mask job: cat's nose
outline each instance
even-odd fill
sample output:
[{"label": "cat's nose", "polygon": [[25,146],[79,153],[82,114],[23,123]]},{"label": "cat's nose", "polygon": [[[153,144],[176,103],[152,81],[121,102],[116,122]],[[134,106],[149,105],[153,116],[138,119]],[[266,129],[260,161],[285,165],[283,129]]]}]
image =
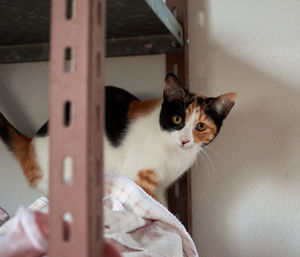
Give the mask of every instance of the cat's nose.
[{"label": "cat's nose", "polygon": [[183,145],[184,145],[190,142],[190,140],[181,140],[182,144]]}]

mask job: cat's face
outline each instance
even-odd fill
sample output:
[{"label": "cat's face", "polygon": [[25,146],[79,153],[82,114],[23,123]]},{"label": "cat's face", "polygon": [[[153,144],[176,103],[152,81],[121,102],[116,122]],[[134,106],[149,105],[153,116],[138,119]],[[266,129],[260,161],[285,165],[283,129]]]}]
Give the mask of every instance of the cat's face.
[{"label": "cat's face", "polygon": [[161,129],[168,132],[169,139],[172,144],[179,149],[186,151],[187,150],[200,150],[205,145],[209,144],[215,137],[218,133],[222,125],[223,121],[229,113],[235,102],[236,94],[232,93],[225,94],[214,98],[208,98],[203,95],[191,93],[180,86],[176,77],[174,74],[168,73],[165,80],[164,99],[160,115],[160,123]]}]

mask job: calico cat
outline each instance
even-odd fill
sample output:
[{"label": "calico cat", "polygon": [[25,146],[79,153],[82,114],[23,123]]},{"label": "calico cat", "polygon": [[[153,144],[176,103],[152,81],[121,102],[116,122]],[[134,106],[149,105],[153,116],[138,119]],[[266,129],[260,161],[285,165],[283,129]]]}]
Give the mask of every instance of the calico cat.
[{"label": "calico cat", "polygon": [[[181,87],[177,78],[174,74],[168,73],[165,79],[165,84],[162,99],[142,101],[126,91],[122,89],[110,86],[106,87],[106,118],[104,144],[104,157],[105,171],[124,175],[137,183],[149,194],[165,204],[164,191],[189,168],[190,168],[196,159],[197,153],[213,140],[219,132],[223,122],[229,113],[235,102],[236,93],[228,93],[214,98],[192,93]],[[28,138],[16,130],[0,112],[0,137],[21,164],[25,176],[30,185],[47,194],[49,170],[48,165],[49,155],[48,150],[49,140],[47,123],[40,129],[34,138]]]}]

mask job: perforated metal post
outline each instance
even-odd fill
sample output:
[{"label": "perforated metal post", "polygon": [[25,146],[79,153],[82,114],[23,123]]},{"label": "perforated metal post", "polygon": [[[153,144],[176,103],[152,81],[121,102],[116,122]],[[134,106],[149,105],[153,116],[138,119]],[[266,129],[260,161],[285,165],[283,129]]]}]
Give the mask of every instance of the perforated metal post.
[{"label": "perforated metal post", "polygon": [[[52,0],[51,21],[50,91],[50,247],[49,252],[51,257],[95,257],[103,256],[102,245],[102,156],[103,115],[104,103],[103,99],[104,81],[105,11],[105,0]],[[71,224],[67,226],[65,220],[71,220]]]},{"label": "perforated metal post", "polygon": [[[181,83],[188,89],[189,87],[188,60],[188,25],[187,20],[188,16],[187,7],[188,1],[184,0],[167,0],[167,5],[176,17],[179,22],[184,28],[184,52],[182,53],[166,54],[166,68],[167,72],[173,71],[178,77]],[[182,178],[171,187],[168,192],[168,197],[169,209],[179,218],[190,234],[193,232],[191,227],[192,223],[191,206],[191,173],[189,170]]]}]

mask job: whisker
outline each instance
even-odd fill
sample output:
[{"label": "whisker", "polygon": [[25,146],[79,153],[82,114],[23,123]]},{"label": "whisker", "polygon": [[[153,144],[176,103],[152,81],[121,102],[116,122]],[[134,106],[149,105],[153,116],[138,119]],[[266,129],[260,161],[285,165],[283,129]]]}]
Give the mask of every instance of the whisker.
[{"label": "whisker", "polygon": [[211,147],[207,145],[206,144],[205,149],[206,149],[210,151],[217,156],[217,157],[222,159],[223,162],[225,159],[223,155],[219,153]]},{"label": "whisker", "polygon": [[201,150],[200,149],[199,153],[203,161],[204,165],[203,169],[204,168],[205,168],[208,178],[210,176],[209,169],[207,162]]},{"label": "whisker", "polygon": [[215,173],[215,167],[213,162],[211,158],[205,150],[205,148],[202,152],[204,156],[206,156],[207,159],[209,164],[210,164],[211,171],[214,173]]}]

